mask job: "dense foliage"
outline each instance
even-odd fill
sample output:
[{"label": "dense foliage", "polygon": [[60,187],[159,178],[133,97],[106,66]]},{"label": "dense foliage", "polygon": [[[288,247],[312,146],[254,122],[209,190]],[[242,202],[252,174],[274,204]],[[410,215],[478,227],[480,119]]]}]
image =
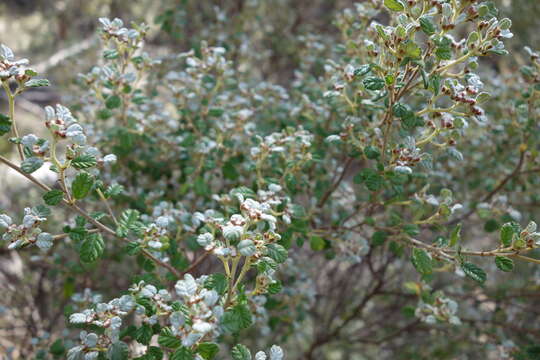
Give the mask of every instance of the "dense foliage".
[{"label": "dense foliage", "polygon": [[[157,57],[145,52],[145,38],[151,29],[145,24],[126,25],[119,19],[99,18],[102,51],[97,64],[76,79],[68,105],[46,106],[40,135],[18,131],[16,100],[26,92],[50,84],[3,44],[0,53],[0,76],[9,107],[0,117],[0,136],[14,148],[14,159],[0,155],[0,163],[17,172],[42,191],[40,200],[29,201],[23,214],[0,214],[3,248],[33,254],[28,261],[43,265],[47,291],[58,295],[41,309],[33,340],[22,353],[40,359],[200,359],[393,359],[498,358],[537,359],[540,353],[540,330],[534,316],[538,311],[529,297],[537,296],[540,237],[534,218],[540,197],[540,55],[526,47],[527,64],[509,78],[493,69],[493,59],[508,54],[503,41],[512,37],[510,19],[500,18],[494,3],[470,0],[375,0],[358,3],[335,18],[341,41],[315,34],[302,35],[294,45],[298,63],[288,87],[265,81],[254,67],[266,54],[254,50],[232,29],[220,29],[226,19],[208,25],[208,37],[189,51]],[[164,13],[159,20],[165,33],[174,34],[174,11]],[[258,16],[257,2],[248,2],[254,19]]]}]

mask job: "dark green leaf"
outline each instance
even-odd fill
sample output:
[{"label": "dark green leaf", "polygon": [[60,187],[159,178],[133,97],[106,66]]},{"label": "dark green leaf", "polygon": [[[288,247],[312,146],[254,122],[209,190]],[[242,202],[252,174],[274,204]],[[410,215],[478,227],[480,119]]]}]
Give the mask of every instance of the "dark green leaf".
[{"label": "dark green leaf", "polygon": [[117,95],[110,95],[106,100],[105,104],[108,110],[109,109],[115,109],[120,107],[122,103],[122,99]]},{"label": "dark green leaf", "polygon": [[364,152],[365,154],[368,159],[376,159],[380,156],[380,152],[378,148],[377,148],[373,146],[369,145],[364,148]]},{"label": "dark green leaf", "polygon": [[21,167],[22,171],[28,174],[32,173],[37,170],[42,166],[44,162],[41,158],[33,157],[28,157],[30,158],[26,158],[21,164]]},{"label": "dark green leaf", "polygon": [[467,276],[473,280],[481,284],[482,284],[486,281],[487,275],[484,270],[483,270],[474,264],[469,262],[465,262],[461,264],[461,268],[465,274]]},{"label": "dark green leaf", "polygon": [[80,250],[80,256],[82,262],[89,263],[96,261],[103,253],[105,245],[104,241],[100,233],[94,233],[90,235],[82,242]]},{"label": "dark green leaf", "polygon": [[374,246],[378,246],[383,244],[386,240],[388,236],[388,234],[384,231],[377,231],[373,233],[371,240],[372,245]]},{"label": "dark green leaf", "polygon": [[205,280],[204,285],[205,288],[214,290],[219,293],[217,294],[223,295],[225,292],[228,286],[228,281],[226,275],[221,273],[216,273],[209,275],[207,279]]},{"label": "dark green leaf", "polygon": [[413,264],[416,269],[420,274],[425,275],[431,274],[433,270],[432,261],[430,257],[425,250],[418,248],[414,248],[412,252],[411,260]]},{"label": "dark green leaf", "polygon": [[181,341],[180,339],[173,335],[172,331],[168,328],[163,328],[158,338],[158,344],[164,347],[165,347],[173,349],[178,347],[181,346]]},{"label": "dark green leaf", "polygon": [[59,204],[62,200],[63,198],[64,192],[58,189],[54,189],[47,192],[43,195],[43,199],[45,203],[46,204],[52,206]]},{"label": "dark green leaf", "polygon": [[277,262],[278,263],[282,263],[286,260],[288,255],[288,251],[281,245],[277,244],[269,244],[266,246],[267,250],[267,256],[271,258]]},{"label": "dark green leaf", "polygon": [[5,115],[0,113],[0,136],[2,136],[9,132],[10,132],[11,128],[12,122],[9,117]]},{"label": "dark green leaf", "polygon": [[510,272],[514,269],[514,264],[513,260],[507,257],[503,256],[496,256],[495,259],[495,263],[497,267],[501,270],[505,272]]},{"label": "dark green leaf", "polygon": [[182,347],[178,349],[171,355],[170,360],[193,360],[196,358],[195,357],[193,353],[189,348],[185,347]]},{"label": "dark green leaf", "polygon": [[219,351],[219,347],[217,344],[208,342],[204,342],[200,344],[199,344],[197,348],[197,354],[199,354],[203,359],[207,360],[211,360],[215,358]]},{"label": "dark green leaf", "polygon": [[92,155],[88,154],[85,154],[78,156],[71,161],[71,164],[74,168],[79,169],[84,169],[96,166],[97,162],[96,158]]},{"label": "dark green leaf", "polygon": [[366,89],[371,90],[379,90],[384,88],[385,86],[385,80],[377,77],[370,77],[363,80],[363,83]]},{"label": "dark green leaf", "polygon": [[235,360],[251,360],[252,358],[250,351],[247,347],[241,344],[237,344],[232,350],[232,358]]},{"label": "dark green leaf", "polygon": [[233,333],[237,333],[241,330],[249,327],[252,323],[252,317],[251,313],[248,308],[244,305],[235,305],[232,309],[225,312],[221,320],[221,325],[229,332]]},{"label": "dark green leaf", "polygon": [[422,16],[419,20],[422,31],[427,35],[433,35],[436,31],[436,29],[430,18],[426,16]]},{"label": "dark green leaf", "polygon": [[152,327],[148,324],[142,324],[140,328],[139,327],[135,333],[135,339],[140,343],[144,345],[148,345],[149,344],[152,337],[153,333]]},{"label": "dark green leaf", "polygon": [[511,246],[513,236],[516,231],[515,230],[516,226],[511,223],[506,223],[501,227],[500,232],[500,238],[501,244],[505,247],[507,247]]},{"label": "dark green leaf", "polygon": [[77,174],[77,175],[72,184],[72,194],[75,199],[82,199],[87,196],[91,189],[93,185],[94,181],[93,177],[87,172],[81,172]]}]

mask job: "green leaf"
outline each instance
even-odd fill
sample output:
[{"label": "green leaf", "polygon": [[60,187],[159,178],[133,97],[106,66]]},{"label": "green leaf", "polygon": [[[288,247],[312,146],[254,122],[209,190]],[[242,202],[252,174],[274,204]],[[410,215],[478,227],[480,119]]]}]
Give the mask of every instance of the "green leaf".
[{"label": "green leaf", "polygon": [[50,86],[50,84],[49,80],[45,79],[32,79],[28,81],[23,85],[27,88],[31,88],[42,87]]},{"label": "green leaf", "polygon": [[71,164],[74,168],[79,169],[84,169],[96,166],[97,162],[96,158],[92,155],[88,154],[85,154],[78,156],[71,161]]},{"label": "green leaf", "polygon": [[384,231],[377,231],[373,233],[371,240],[372,245],[375,246],[379,246],[383,244],[386,240],[389,234]]},{"label": "green leaf", "polygon": [[496,255],[495,260],[496,267],[505,272],[510,272],[514,269],[514,264],[513,260],[507,257],[503,256],[497,256]]},{"label": "green leaf", "polygon": [[420,47],[414,42],[409,40],[408,40],[403,43],[402,47],[406,57],[413,59],[417,59],[420,58],[422,51]]},{"label": "green leaf", "polygon": [[427,275],[432,273],[433,269],[431,257],[427,253],[425,250],[418,248],[413,248],[411,259],[412,263],[418,272],[423,275]]},{"label": "green leaf", "polygon": [[408,235],[412,237],[417,236],[420,234],[420,228],[415,224],[405,224],[403,227],[403,231]]},{"label": "green leaf", "polygon": [[365,75],[371,71],[371,66],[370,64],[366,64],[360,66],[354,70],[354,76],[361,76]]},{"label": "green leaf", "polygon": [[87,196],[91,189],[93,185],[94,181],[93,177],[87,172],[81,172],[77,174],[77,175],[72,184],[72,194],[75,199],[82,199]]},{"label": "green leaf", "polygon": [[422,16],[419,20],[422,31],[427,35],[433,35],[436,31],[435,25],[432,22],[430,18],[426,16]]},{"label": "green leaf", "polygon": [[452,231],[450,235],[450,246],[452,247],[454,246],[460,241],[461,237],[461,224],[457,224],[455,228]]},{"label": "green leaf", "polygon": [[379,158],[380,154],[380,153],[379,149],[373,146],[369,145],[364,148],[364,152],[365,154],[368,159],[375,159]]},{"label": "green leaf", "polygon": [[509,223],[505,223],[500,229],[500,239],[501,243],[504,247],[508,247],[511,246],[513,236],[516,231],[515,230],[516,227],[515,224]]},{"label": "green leaf", "polygon": [[283,288],[283,287],[280,281],[275,281],[275,282],[268,285],[267,292],[272,295],[275,294],[280,293]]},{"label": "green leaf", "polygon": [[12,122],[9,117],[5,115],[0,113],[0,136],[2,136],[10,132],[11,128]]},{"label": "green leaf", "polygon": [[248,328],[252,323],[252,317],[251,313],[248,308],[244,305],[235,305],[232,309],[225,312],[221,320],[221,324],[224,328],[226,330],[232,333],[238,333],[240,330]]},{"label": "green leaf", "polygon": [[46,204],[52,206],[57,205],[61,202],[63,198],[64,192],[58,189],[54,189],[45,193],[42,197],[45,203]]},{"label": "green leaf", "polygon": [[185,347],[181,347],[174,352],[170,358],[170,360],[194,360],[195,358],[194,354],[193,353],[189,348]]},{"label": "green leaf", "polygon": [[364,78],[363,83],[366,89],[371,90],[379,90],[384,88],[385,86],[385,80],[377,77],[369,77],[365,79]]},{"label": "green leaf", "polygon": [[90,235],[82,242],[80,250],[80,256],[82,262],[89,263],[96,261],[103,253],[105,245],[104,241],[100,233],[94,233]]},{"label": "green leaf", "polygon": [[461,268],[465,274],[466,276],[479,283],[482,284],[484,283],[487,277],[487,275],[484,270],[483,270],[474,264],[469,262],[465,262],[461,264]]},{"label": "green leaf", "polygon": [[120,237],[126,237],[130,230],[136,232],[141,228],[141,224],[138,220],[140,215],[138,211],[131,209],[126,209],[122,214],[119,220],[117,229],[116,230],[116,234]]},{"label": "green leaf", "polygon": [[123,342],[119,341],[117,341],[110,346],[108,350],[108,359],[111,360],[127,360],[129,356],[129,349],[127,344]]},{"label": "green leaf", "polygon": [[61,356],[65,353],[66,349],[63,343],[62,339],[58,339],[50,346],[49,351],[49,352],[57,358]]},{"label": "green leaf", "polygon": [[41,158],[33,157],[28,157],[30,158],[26,158],[21,164],[21,167],[22,171],[28,174],[32,173],[37,170],[42,166],[44,162]]},{"label": "green leaf", "polygon": [[306,216],[306,212],[303,206],[298,204],[291,204],[289,207],[289,208],[291,212],[291,216],[296,219],[304,218]]},{"label": "green leaf", "polygon": [[326,242],[325,241],[322,237],[316,236],[312,236],[310,239],[310,246],[313,251],[319,251],[323,250],[326,246]]},{"label": "green leaf", "polygon": [[181,346],[181,340],[175,336],[173,334],[170,328],[165,327],[161,331],[159,336],[158,337],[158,344],[161,346],[173,349],[177,348],[177,347]]},{"label": "green leaf", "polygon": [[105,104],[108,110],[109,109],[113,109],[121,107],[122,101],[119,95],[110,95],[106,100]]},{"label": "green leaf", "polygon": [[389,10],[394,11],[398,11],[396,12],[402,11],[405,9],[404,5],[401,0],[384,0],[384,4]]},{"label": "green leaf", "polygon": [[204,288],[214,290],[219,293],[217,294],[223,295],[227,289],[228,285],[228,281],[226,275],[221,273],[215,273],[208,276],[204,283]]},{"label": "green leaf", "polygon": [[144,345],[148,345],[150,342],[153,335],[153,331],[151,326],[148,324],[142,324],[142,326],[136,330],[135,335],[135,339],[140,343]]},{"label": "green leaf", "polygon": [[241,344],[237,344],[232,350],[232,356],[233,360],[251,360],[252,358],[250,350],[245,346]]},{"label": "green leaf", "polygon": [[212,108],[208,111],[208,115],[211,116],[215,117],[219,117],[224,114],[224,109],[218,108]]},{"label": "green leaf", "polygon": [[452,58],[452,51],[450,48],[446,48],[441,47],[437,48],[435,53],[438,59],[443,60],[451,60]]},{"label": "green leaf", "polygon": [[370,173],[365,179],[365,184],[368,190],[373,191],[377,191],[381,189],[383,185],[383,181],[384,181],[383,177],[377,173]]},{"label": "green leaf", "polygon": [[282,263],[287,259],[288,253],[287,249],[285,249],[282,245],[276,244],[269,244],[266,246],[267,250],[267,256],[271,258],[277,262],[278,263]]},{"label": "green leaf", "polygon": [[211,360],[215,358],[219,351],[219,347],[217,344],[208,342],[204,342],[199,344],[197,348],[197,354],[199,354],[203,359],[207,360]]}]

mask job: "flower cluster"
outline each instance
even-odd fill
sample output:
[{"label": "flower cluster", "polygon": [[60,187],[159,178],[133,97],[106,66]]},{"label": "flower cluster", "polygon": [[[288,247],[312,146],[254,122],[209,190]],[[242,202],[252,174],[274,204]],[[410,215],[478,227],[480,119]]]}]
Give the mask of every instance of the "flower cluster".
[{"label": "flower cluster", "polygon": [[30,244],[34,244],[43,250],[47,250],[53,246],[53,235],[43,231],[40,227],[47,219],[49,212],[44,209],[47,209],[39,205],[38,207],[28,208],[24,210],[25,214],[21,224],[14,224],[12,218],[5,214],[0,214],[0,229],[5,231],[2,237],[2,240],[10,242],[7,248],[12,249],[19,248]]}]

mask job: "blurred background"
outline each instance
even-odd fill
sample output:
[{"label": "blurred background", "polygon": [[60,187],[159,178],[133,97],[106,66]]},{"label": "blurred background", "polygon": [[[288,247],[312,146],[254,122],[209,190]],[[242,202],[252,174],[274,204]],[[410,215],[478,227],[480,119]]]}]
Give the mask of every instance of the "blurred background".
[{"label": "blurred background", "polygon": [[[334,15],[357,2],[350,0],[93,0],[1,0],[0,5],[0,42],[12,48],[18,58],[29,58],[32,67],[51,81],[52,87],[27,92],[17,103],[17,112],[22,132],[41,132],[42,107],[60,102],[69,106],[77,73],[86,73],[97,60],[98,41],[96,31],[98,17],[121,18],[126,22],[145,22],[151,26],[146,50],[156,57],[164,57],[199,46],[201,40],[207,40],[210,45],[226,47],[240,73],[289,87],[293,80],[293,72],[299,66],[302,53],[299,49],[307,34],[312,34],[331,44],[340,35],[333,25]],[[46,302],[41,298],[51,290],[35,286],[46,273],[46,267],[30,268],[21,257],[26,255],[0,249],[0,358],[3,350],[15,345],[21,349],[28,348],[37,330],[33,324],[40,321],[40,306],[46,309]],[[512,54],[493,64],[501,72],[512,73],[524,59],[522,48],[527,45],[535,49],[540,48],[540,0],[497,0],[497,4],[504,16],[512,18],[514,38],[505,43]],[[0,169],[0,212],[17,213],[28,203],[28,197],[38,196],[18,176],[1,167]],[[19,315],[16,319],[1,317],[5,307],[18,307]],[[0,154],[10,157],[7,141],[1,140]],[[63,323],[62,312],[50,316],[51,320]],[[0,96],[0,112],[6,113],[6,100]],[[62,330],[51,322],[50,331]],[[64,291],[69,293],[74,291],[68,287]],[[24,351],[18,355],[24,357]]]}]

